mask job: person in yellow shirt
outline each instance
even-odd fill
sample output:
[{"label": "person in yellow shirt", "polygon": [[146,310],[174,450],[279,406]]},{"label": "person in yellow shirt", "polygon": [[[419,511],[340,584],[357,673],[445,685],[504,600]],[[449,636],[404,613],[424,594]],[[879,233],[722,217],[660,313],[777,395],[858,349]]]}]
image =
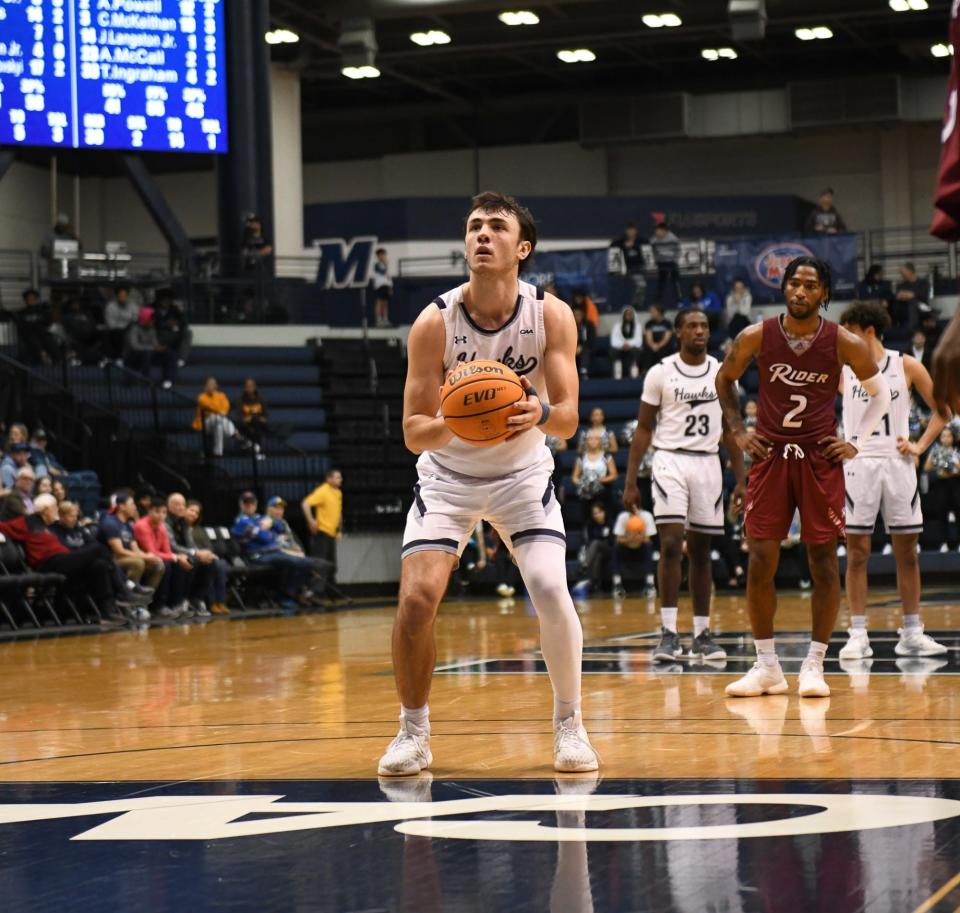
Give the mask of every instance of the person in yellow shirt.
[{"label": "person in yellow shirt", "polygon": [[237,427],[229,417],[230,403],[226,395],[219,389],[216,378],[211,376],[206,379],[203,391],[198,395],[196,413],[192,426],[195,431],[204,431],[211,444],[213,454],[217,456],[223,455],[225,436],[234,437],[241,445],[249,446],[249,442],[239,434]]},{"label": "person in yellow shirt", "polygon": [[333,567],[328,578],[328,582],[334,582],[336,571],[336,545],[341,535],[342,509],[342,474],[339,469],[333,468],[326,473],[325,481],[301,501],[302,510],[311,535],[311,557],[324,559],[332,563]]}]

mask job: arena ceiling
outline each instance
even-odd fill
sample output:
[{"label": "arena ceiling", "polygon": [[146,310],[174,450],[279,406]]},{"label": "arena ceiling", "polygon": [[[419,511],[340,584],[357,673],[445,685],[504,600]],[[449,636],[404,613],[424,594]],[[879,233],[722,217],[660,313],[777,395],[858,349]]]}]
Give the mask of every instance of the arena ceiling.
[{"label": "arena ceiling", "polygon": [[[308,162],[418,150],[577,139],[579,103],[598,97],[671,91],[706,92],[780,87],[795,81],[880,74],[947,75],[948,61],[931,56],[931,45],[946,41],[950,0],[928,0],[928,10],[894,13],[887,0],[766,0],[767,24],[764,39],[734,42],[726,0],[502,0],[353,0],[319,3],[314,0],[269,0],[272,24],[298,33],[299,44],[275,46],[274,57],[285,56],[301,68],[305,156]],[[373,20],[377,44],[376,65],[382,73],[378,79],[349,80],[340,74],[342,57],[337,44],[343,19],[366,14]],[[499,11],[518,8],[533,10],[540,20],[538,25],[509,27],[497,20]],[[410,41],[411,32],[439,29],[450,35],[450,44],[421,48]],[[594,63],[564,64],[556,56],[559,49],[588,47],[597,55]],[[673,12],[682,19],[681,27],[652,29],[643,23],[644,14]],[[826,25],[834,34],[830,40],[800,41],[796,28]],[[709,62],[701,57],[702,48],[733,47],[739,58]]]}]

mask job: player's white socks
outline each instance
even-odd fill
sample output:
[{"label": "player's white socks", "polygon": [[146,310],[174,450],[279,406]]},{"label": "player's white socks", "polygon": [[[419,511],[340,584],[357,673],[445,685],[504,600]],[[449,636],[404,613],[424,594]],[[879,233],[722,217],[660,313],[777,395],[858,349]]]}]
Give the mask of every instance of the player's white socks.
[{"label": "player's white socks", "polygon": [[773,669],[779,666],[779,661],[775,651],[775,638],[759,639],[755,640],[758,661],[763,668]]},{"label": "player's white socks", "polygon": [[403,718],[412,723],[420,729],[429,730],[429,706],[426,704],[422,707],[414,709],[401,706],[401,713]]},{"label": "player's white socks", "polygon": [[[579,709],[580,698],[583,636],[581,624],[566,584],[565,549],[552,542],[531,542],[516,548],[517,562],[523,581],[539,619],[541,648],[549,674],[555,698],[555,716],[559,707]],[[568,709],[559,719],[571,715]]]},{"label": "player's white socks", "polygon": [[555,727],[564,720],[576,715],[581,709],[581,701],[579,698],[574,701],[564,701],[555,696],[554,698],[553,721]]},{"label": "player's white socks", "polygon": [[908,631],[913,628],[921,628],[920,615],[918,614],[904,614],[903,619],[903,630]]},{"label": "player's white socks", "polygon": [[693,627],[694,637],[698,637],[703,631],[709,629],[709,616],[704,616],[694,615],[693,620]]},{"label": "player's white socks", "polygon": [[678,633],[677,629],[678,607],[662,607],[661,612],[661,623],[664,628],[674,633]]},{"label": "player's white socks", "polygon": [[851,629],[854,631],[866,631],[866,622],[867,618],[865,614],[863,615],[850,615],[851,625]]},{"label": "player's white socks", "polygon": [[828,646],[826,643],[811,641],[808,652],[807,659],[815,662],[822,668]]}]

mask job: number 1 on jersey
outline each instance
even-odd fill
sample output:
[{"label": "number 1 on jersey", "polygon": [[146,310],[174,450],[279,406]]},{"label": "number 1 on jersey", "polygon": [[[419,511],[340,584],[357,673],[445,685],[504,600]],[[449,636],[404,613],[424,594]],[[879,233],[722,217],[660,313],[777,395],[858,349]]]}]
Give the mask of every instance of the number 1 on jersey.
[{"label": "number 1 on jersey", "polygon": [[802,421],[796,418],[806,409],[808,401],[806,396],[796,394],[790,396],[791,402],[797,403],[796,407],[787,412],[783,419],[783,427],[790,428],[802,428]]}]

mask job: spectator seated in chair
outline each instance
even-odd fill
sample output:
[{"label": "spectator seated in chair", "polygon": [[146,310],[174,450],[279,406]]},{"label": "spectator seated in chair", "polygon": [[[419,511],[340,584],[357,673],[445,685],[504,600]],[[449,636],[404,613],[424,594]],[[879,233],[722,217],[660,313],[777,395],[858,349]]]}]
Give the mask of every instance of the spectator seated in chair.
[{"label": "spectator seated in chair", "polygon": [[239,406],[240,411],[241,431],[247,438],[255,444],[258,450],[262,448],[264,437],[268,430],[268,411],[267,406],[253,378],[247,378],[244,383]]},{"label": "spectator seated in chair", "polygon": [[69,485],[72,497],[79,503],[84,512],[90,514],[94,513],[100,498],[100,481],[97,473],[91,470],[67,471],[55,455],[48,450],[48,435],[44,429],[38,428],[33,433],[30,439],[30,460],[38,474],[38,479],[48,474],[51,478],[59,478]]},{"label": "spectator seated in chair", "polygon": [[39,495],[35,505],[36,513],[6,521],[0,521],[0,532],[23,545],[28,565],[37,572],[62,574],[67,578],[66,587],[71,594],[77,589],[91,596],[103,617],[116,621],[126,621],[117,604],[118,592],[113,563],[108,550],[99,543],[90,543],[73,550],[62,544],[51,528],[58,518],[58,506],[55,498],[49,494]]},{"label": "spectator seated in chair", "polygon": [[285,538],[288,528],[285,522],[278,524],[276,520],[282,520],[285,503],[282,499],[272,497],[266,517],[257,512],[258,500],[252,492],[245,492],[240,498],[240,512],[234,522],[231,533],[240,543],[244,557],[253,564],[272,566],[280,571],[281,607],[286,610],[294,610],[299,606],[312,605],[322,588],[316,592],[310,584],[315,574],[320,573],[324,579],[329,562],[308,558],[300,551],[292,550],[289,541]]},{"label": "spectator seated in chair", "polygon": [[[206,597],[211,613],[215,615],[228,615],[230,611],[226,604],[227,592],[227,573],[230,565],[223,559],[215,557],[212,563],[213,575],[208,587]],[[200,523],[202,511],[202,503],[196,500],[187,500],[184,517],[190,528],[194,544],[198,549],[213,552],[212,545],[204,528]]]},{"label": "spectator seated in chair", "polygon": [[[110,549],[114,561],[132,584],[132,592],[152,598],[164,575],[165,567],[162,559],[143,550],[136,540],[133,523],[139,516],[132,490],[122,489],[115,493],[112,508],[101,515],[96,534],[97,539]],[[136,612],[134,621],[149,621],[151,613],[145,608]]]},{"label": "spectator seated in chair", "polygon": [[153,613],[164,619],[175,619],[189,617],[191,610],[186,596],[189,586],[192,566],[186,554],[174,554],[166,524],[167,508],[164,500],[154,495],[151,499],[148,513],[133,524],[134,533],[138,544],[142,550],[162,560],[165,570],[154,595],[152,606]]},{"label": "spectator seated in chair", "polygon": [[591,504],[590,519],[584,529],[583,538],[584,543],[581,547],[580,566],[584,575],[574,586],[571,591],[575,598],[582,598],[588,595],[591,591],[595,593],[604,589],[610,570],[613,546],[613,531],[608,522],[606,508],[601,502]]},{"label": "spectator seated in chair", "polygon": [[650,536],[656,533],[655,520],[650,512],[639,510],[625,510],[618,515],[613,529],[614,545],[612,562],[613,576],[613,597],[622,598],[627,594],[622,579],[643,581],[645,595],[652,596],[656,593]]},{"label": "spectator seated in chair", "polygon": [[124,342],[128,328],[137,322],[139,306],[130,298],[129,289],[126,285],[118,285],[114,291],[114,297],[106,304],[104,312],[104,320],[106,327],[105,355],[120,364],[123,356]]},{"label": "spectator seated in chair", "polygon": [[639,361],[642,353],[643,337],[643,329],[632,306],[622,309],[621,318],[614,326],[611,333],[610,342],[611,354],[613,358],[613,375],[615,379],[621,379],[625,373],[632,378],[637,378],[639,374]]},{"label": "spectator seated in chair", "polygon": [[186,500],[182,494],[174,492],[169,495],[167,501],[167,525],[172,551],[178,555],[186,555],[191,565],[187,592],[189,605],[194,614],[199,617],[207,617],[211,614],[205,602],[214,579],[216,556],[211,550],[199,547],[195,541],[192,527],[186,517]]},{"label": "spectator seated in chair", "polygon": [[149,378],[152,364],[159,362],[162,368],[162,384],[165,389],[171,388],[176,377],[177,363],[177,351],[167,346],[161,346],[154,323],[154,308],[144,307],[139,309],[137,321],[128,328],[125,344],[124,362],[128,368]]},{"label": "spectator seated in chair", "polygon": [[18,441],[9,444],[7,453],[0,465],[0,483],[4,489],[13,489],[19,471],[25,467],[30,468],[35,478],[47,475],[46,466],[33,467],[30,461],[30,446],[25,442]]},{"label": "spectator seated in chair", "polygon": [[33,495],[36,479],[33,468],[26,464],[18,470],[12,489],[4,498],[0,510],[0,519],[6,520],[34,513],[35,508],[35,501]]},{"label": "spectator seated in chair", "polygon": [[229,418],[230,404],[226,395],[219,389],[216,378],[211,376],[206,379],[203,391],[197,397],[196,413],[192,426],[195,431],[203,431],[215,456],[222,456],[224,451],[224,442],[226,437],[231,437],[243,446],[250,447],[250,441],[241,435],[233,421]]}]

